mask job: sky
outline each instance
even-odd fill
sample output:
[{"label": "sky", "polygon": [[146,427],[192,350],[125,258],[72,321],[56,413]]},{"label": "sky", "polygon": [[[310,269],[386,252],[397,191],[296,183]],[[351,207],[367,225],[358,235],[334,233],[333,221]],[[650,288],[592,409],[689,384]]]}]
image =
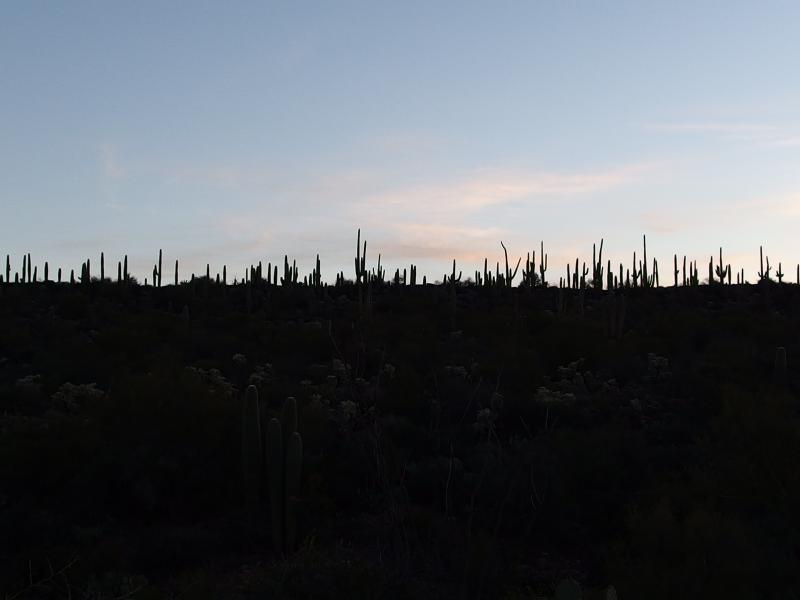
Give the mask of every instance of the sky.
[{"label": "sky", "polygon": [[501,1],[227,2],[111,2],[6,0],[0,8],[0,252],[11,254],[13,270],[21,270],[22,253],[31,253],[34,264],[80,270],[81,261],[105,253],[108,271],[127,253],[133,274],[145,278],[163,248],[166,265],[179,258],[182,278],[227,266],[231,280],[251,264],[297,259],[302,277],[320,253],[323,278],[332,282],[339,269],[352,279],[357,228],[368,242],[367,264],[375,267],[378,251],[389,273],[413,263],[431,279],[441,279],[456,259],[465,276],[502,258],[502,240],[512,261],[545,244],[551,283],[566,273],[567,261],[591,260],[592,244],[604,239],[604,258],[627,266],[647,235],[648,257],[658,257],[661,284],[671,283],[673,253],[697,260],[701,276],[722,245],[725,260],[756,281],[759,247],[793,279],[800,256],[800,114],[800,2]]}]

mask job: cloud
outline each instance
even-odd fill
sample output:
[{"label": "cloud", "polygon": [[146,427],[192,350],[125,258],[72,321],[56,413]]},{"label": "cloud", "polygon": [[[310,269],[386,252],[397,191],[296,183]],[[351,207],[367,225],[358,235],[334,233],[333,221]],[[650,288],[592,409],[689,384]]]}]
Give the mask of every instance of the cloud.
[{"label": "cloud", "polygon": [[[349,206],[353,219],[369,232],[370,241],[386,257],[400,257],[411,260],[451,261],[455,258],[460,263],[482,265],[484,257],[503,261],[500,240],[504,240],[509,250],[509,261],[532,249],[523,246],[530,243],[518,220],[502,221],[495,215],[489,216],[480,213],[487,208],[544,206],[555,203],[580,202],[593,198],[595,194],[633,183],[663,166],[655,163],[637,163],[583,172],[527,171],[492,168],[480,169],[448,181],[397,187],[363,195],[350,201]],[[527,219],[531,212],[524,211]]]},{"label": "cloud", "polygon": [[787,132],[775,126],[761,123],[741,123],[718,121],[701,121],[697,122],[657,123],[648,124],[643,127],[649,131],[673,134],[709,134],[729,142],[743,142],[763,147],[786,148],[800,146],[800,135]]},{"label": "cloud", "polygon": [[796,191],[791,191],[765,196],[761,196],[735,203],[732,207],[736,214],[740,215],[744,212],[748,212],[753,214],[753,216],[760,216],[768,218],[779,218],[783,219],[800,217],[800,192]]},{"label": "cloud", "polygon": [[482,169],[464,177],[446,182],[402,187],[368,195],[353,204],[353,210],[361,217],[366,216],[379,223],[398,219],[402,220],[417,219],[422,212],[427,222],[451,218],[460,218],[469,213],[474,213],[488,207],[518,203],[543,203],[586,196],[630,183],[655,166],[651,164],[636,164],[599,171],[580,173],[548,172],[527,172],[498,169]]},{"label": "cloud", "polygon": [[461,226],[454,226],[435,223],[397,223],[390,226],[388,238],[380,243],[380,252],[386,256],[400,256],[413,260],[424,260],[431,259],[451,261],[482,261],[486,254],[486,248],[499,246],[499,240],[508,235],[508,230],[499,227]]}]

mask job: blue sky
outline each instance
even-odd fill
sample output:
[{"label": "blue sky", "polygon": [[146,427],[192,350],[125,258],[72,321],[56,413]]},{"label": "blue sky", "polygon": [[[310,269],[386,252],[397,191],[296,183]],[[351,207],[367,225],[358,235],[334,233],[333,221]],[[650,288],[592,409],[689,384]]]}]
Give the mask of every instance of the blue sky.
[{"label": "blue sky", "polygon": [[368,239],[368,263],[380,252],[387,267],[420,264],[420,272],[438,279],[455,257],[467,273],[502,256],[501,239],[515,257],[546,243],[552,282],[576,256],[591,258],[591,243],[605,237],[605,256],[627,263],[647,233],[649,254],[659,257],[662,284],[670,281],[672,253],[696,258],[703,274],[708,257],[722,245],[726,256],[754,281],[759,247],[792,274],[800,256],[800,74],[800,4],[793,2],[303,2],[7,2],[0,5],[0,252],[12,254],[18,268],[22,252],[31,252],[34,262],[79,269],[81,261],[104,251],[111,264],[127,252],[134,272],[144,278],[162,247],[168,263],[181,258],[184,274],[227,266],[235,273],[251,263],[295,257],[306,272],[319,251],[327,280],[340,268],[351,277],[356,228]]}]

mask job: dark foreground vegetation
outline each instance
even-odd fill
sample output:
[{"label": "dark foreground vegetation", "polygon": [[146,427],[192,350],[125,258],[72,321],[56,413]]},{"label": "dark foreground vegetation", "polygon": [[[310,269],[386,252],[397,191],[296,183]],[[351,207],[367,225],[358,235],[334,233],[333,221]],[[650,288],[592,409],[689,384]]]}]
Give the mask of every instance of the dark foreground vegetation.
[{"label": "dark foreground vegetation", "polygon": [[119,282],[93,278],[88,265],[76,281],[0,284],[0,598],[125,598],[422,598],[586,599],[800,598],[800,372],[800,286],[773,281],[765,271],[757,284],[730,284],[730,268],[710,270],[711,285],[675,273],[675,287],[652,289],[652,273],[609,279],[601,260],[580,277],[548,287],[528,260],[521,286],[512,286],[514,268],[462,282],[455,272],[439,286],[366,270],[358,257],[355,280],[322,285],[317,267],[304,286],[287,262],[281,284],[254,268],[235,286],[205,276],[161,288],[160,266],[148,286],[137,284],[119,265]]}]

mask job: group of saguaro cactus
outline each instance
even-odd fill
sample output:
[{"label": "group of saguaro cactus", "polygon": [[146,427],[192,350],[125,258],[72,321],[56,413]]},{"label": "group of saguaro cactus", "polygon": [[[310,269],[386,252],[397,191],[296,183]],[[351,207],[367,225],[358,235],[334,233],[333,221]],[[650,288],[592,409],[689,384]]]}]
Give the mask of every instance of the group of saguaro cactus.
[{"label": "group of saguaro cactus", "polygon": [[242,414],[242,466],[245,502],[248,510],[256,522],[260,522],[265,490],[269,505],[271,538],[275,552],[279,555],[289,554],[297,548],[298,537],[297,520],[301,484],[303,453],[302,439],[297,429],[297,404],[293,397],[286,398],[280,419],[273,418],[268,422],[265,438],[262,438],[261,417],[257,388],[251,384],[246,390]]},{"label": "group of saguaro cactus", "polygon": [[293,260],[292,266],[290,268],[288,261],[288,255],[284,255],[284,274],[280,281],[283,286],[296,285],[298,280],[298,269],[296,265],[296,260]]},{"label": "group of saguaro cactus", "polygon": [[[631,268],[626,270],[620,262],[618,276],[612,272],[611,260],[603,265],[603,238],[598,246],[593,244],[591,268],[576,258],[574,272],[568,263],[566,278],[559,277],[559,287],[602,290],[605,282],[606,289],[659,287],[658,261],[654,258],[651,266],[647,257],[646,236],[643,236],[643,258],[639,261],[634,251]],[[410,271],[397,269],[392,280],[386,280],[386,271],[378,254],[377,268],[368,268],[366,262],[366,240],[362,245],[360,229],[358,229],[355,264],[355,281],[360,298],[371,293],[370,285],[380,287],[388,283],[417,286],[417,268],[412,263]],[[277,265],[268,264],[266,280],[262,275],[262,263],[244,270],[243,283],[291,286],[299,284],[320,289],[328,286],[322,281],[319,254],[312,272],[298,280],[298,268],[295,260],[290,264],[284,255],[284,276],[279,279]],[[522,261],[520,256],[515,267],[511,268],[505,243],[500,241],[504,254],[505,268],[502,272],[498,260],[494,274],[485,258],[483,272],[476,268],[474,285],[493,288],[511,288]],[[548,259],[540,242],[540,260],[536,274],[536,252],[527,255],[520,285],[529,290],[536,286],[547,287],[545,276]],[[695,286],[700,284],[696,260],[689,263],[688,275],[686,255],[683,259],[682,278],[676,253],[673,270],[674,285]],[[708,264],[708,283],[733,283],[731,264],[723,264],[722,248],[720,246],[718,266],[712,256]],[[23,255],[22,271],[14,273],[13,281],[19,283],[37,282],[39,273],[28,255]],[[772,281],[770,260],[767,256],[765,269],[763,247],[760,247],[760,265],[758,276],[760,281]],[[151,285],[161,288],[163,251],[159,249],[158,262],[153,265]],[[91,262],[88,258],[81,266],[79,281],[86,284],[92,281]],[[117,271],[117,281],[129,281],[127,259],[125,255],[124,265],[119,261]],[[0,282],[12,283],[11,259],[7,254],[4,274],[0,273]],[[227,268],[224,264],[221,273],[216,274],[216,282],[227,286]],[[336,288],[351,284],[340,270],[336,275]],[[442,283],[447,285],[461,282],[455,274],[443,276]],[[99,280],[105,282],[105,256],[101,252]],[[783,283],[785,275],[780,262],[774,274],[778,282]],[[736,284],[747,284],[743,269],[737,272]],[[179,285],[179,262],[175,260],[174,285]],[[49,264],[45,261],[43,281],[49,282]],[[796,283],[800,286],[800,263],[796,267]],[[206,278],[210,283],[210,265],[206,266]],[[77,276],[71,271],[69,281],[74,284]],[[61,283],[61,269],[58,269],[58,282]],[[427,285],[427,279],[423,276],[422,285]],[[149,285],[146,277],[143,284]]]},{"label": "group of saguaro cactus", "polygon": [[771,269],[768,255],[766,261],[766,270],[764,270],[764,263],[763,248],[762,246],[759,247],[760,257],[759,281],[770,281],[770,273]]}]

